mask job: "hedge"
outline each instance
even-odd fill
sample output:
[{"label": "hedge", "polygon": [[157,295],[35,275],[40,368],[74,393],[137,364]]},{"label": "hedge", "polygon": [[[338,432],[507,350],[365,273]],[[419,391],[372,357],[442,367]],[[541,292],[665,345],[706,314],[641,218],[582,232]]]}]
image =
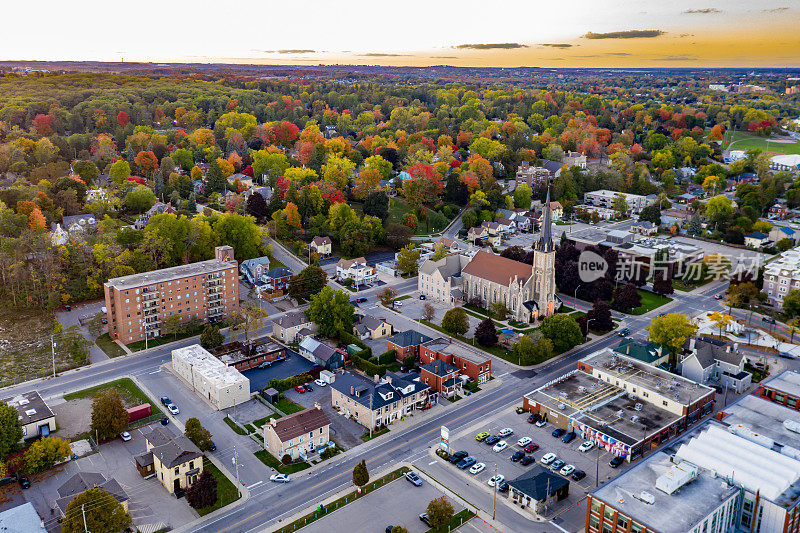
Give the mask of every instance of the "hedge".
[{"label": "hedge", "polygon": [[369,349],[368,345],[367,345],[362,341],[354,335],[345,331],[339,330],[339,339],[344,343],[348,345],[353,344],[358,346],[364,350]]},{"label": "hedge", "polygon": [[403,366],[406,367],[413,367],[416,361],[416,356],[412,353],[404,358],[403,361]]},{"label": "hedge", "polygon": [[283,392],[296,386],[305,384],[313,380],[312,374],[303,373],[280,380],[274,378],[269,381],[266,388],[273,388],[279,392]]},{"label": "hedge", "polygon": [[396,361],[396,350],[392,349],[385,352],[378,357],[378,363],[385,365],[393,363]]},{"label": "hedge", "polygon": [[355,366],[364,372],[369,376],[377,375],[382,376],[386,373],[386,369],[385,365],[377,365],[372,362],[362,358],[354,354],[350,356],[350,359]]}]

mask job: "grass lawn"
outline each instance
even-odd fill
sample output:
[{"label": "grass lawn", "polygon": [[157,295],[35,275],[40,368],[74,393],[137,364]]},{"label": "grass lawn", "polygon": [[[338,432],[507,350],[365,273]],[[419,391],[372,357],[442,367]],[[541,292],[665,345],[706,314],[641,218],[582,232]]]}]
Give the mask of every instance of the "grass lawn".
[{"label": "grass lawn", "polygon": [[[386,223],[395,223],[402,224],[406,215],[411,211],[403,198],[392,198],[390,201],[389,212],[389,216]],[[428,219],[419,221],[415,234],[422,235],[438,233],[444,230],[450,222],[450,219],[443,226],[437,226],[429,227],[429,217]],[[425,208],[428,214],[432,213],[431,209]]]},{"label": "grass lawn", "polygon": [[640,315],[650,311],[672,301],[672,298],[661,296],[651,292],[640,289],[638,291],[641,297],[641,305],[630,312],[633,315]]},{"label": "grass lawn", "polygon": [[466,384],[464,388],[470,392],[473,393],[479,392],[481,389],[475,381],[471,381]]},{"label": "grass lawn", "polygon": [[[488,353],[496,356],[513,363],[517,360],[511,351],[505,349],[499,346],[485,347],[475,344],[474,346]],[[472,344],[471,340],[464,337],[451,334],[439,326],[423,319],[421,322],[428,326],[441,332],[446,335],[454,337],[463,342],[468,344]]]},{"label": "grass lawn", "polygon": [[97,338],[96,337],[95,342],[110,358],[113,358],[127,354],[116,342],[111,339],[107,332]]},{"label": "grass lawn", "polygon": [[203,516],[230,504],[240,498],[238,489],[234,483],[230,480],[212,463],[207,459],[204,458],[203,466],[204,470],[210,471],[217,481],[217,502],[214,504],[205,508],[197,509],[198,515]]},{"label": "grass lawn", "polygon": [[373,432],[371,437],[368,429],[361,437],[362,441],[366,442],[379,436],[389,432],[389,428],[385,426],[381,427],[383,428]]},{"label": "grass lawn", "polygon": [[455,514],[448,525],[438,528],[430,528],[427,533],[449,533],[462,525],[469,520],[476,516],[473,512],[467,509],[464,509]]},{"label": "grass lawn", "polygon": [[255,420],[252,424],[257,428],[261,428],[268,423],[270,419],[278,419],[282,417],[276,413],[260,419]]},{"label": "grass lawn", "polygon": [[562,314],[567,314],[571,313],[575,311],[573,308],[563,305],[559,308],[558,312]]},{"label": "grass lawn", "polygon": [[266,465],[277,470],[278,472],[289,475],[306,469],[311,467],[311,464],[302,461],[290,463],[285,465],[272,455],[266,450],[261,450],[253,454]]},{"label": "grass lawn", "polygon": [[235,432],[240,435],[245,435],[246,431],[237,425],[231,420],[230,420],[227,416],[223,418],[224,422]]},{"label": "grass lawn", "polygon": [[[485,315],[480,314],[469,309],[464,309],[465,313],[478,319],[483,320],[490,318]],[[504,328],[507,327],[493,320],[494,323],[496,328]]]},{"label": "grass lawn", "polygon": [[402,295],[404,296],[400,296],[394,299],[395,302],[404,300],[412,298],[411,297],[411,295]]},{"label": "grass lawn", "polygon": [[685,283],[679,279],[673,279],[673,288],[680,291],[689,292],[710,282],[712,279],[710,276],[708,279],[697,281],[690,281]]},{"label": "grass lawn", "polygon": [[[725,148],[731,150],[738,150],[759,149],[768,152],[772,152],[784,154],[800,154],[800,142],[796,141],[790,142],[775,142],[765,137],[759,137],[748,132],[738,131],[733,131],[725,135],[726,144]],[[775,137],[775,139],[784,140],[792,140],[788,137]]]},{"label": "grass lawn", "polygon": [[276,408],[287,415],[289,415],[303,410],[305,408],[300,405],[284,397],[282,398],[274,404]]},{"label": "grass lawn", "polygon": [[[275,268],[284,267],[285,265],[272,254],[272,255],[269,256],[270,260],[270,269]],[[287,249],[291,250],[291,246],[287,246]]]},{"label": "grass lawn", "polygon": [[157,404],[150,400],[148,396],[129,378],[123,378],[65,395],[64,398],[67,402],[74,399],[87,398],[93,398],[99,394],[108,390],[113,389],[118,392],[126,408],[128,408],[146,403],[149,403],[151,407],[151,415],[143,419],[138,420],[129,424],[129,428],[136,427],[163,417],[163,413]]}]

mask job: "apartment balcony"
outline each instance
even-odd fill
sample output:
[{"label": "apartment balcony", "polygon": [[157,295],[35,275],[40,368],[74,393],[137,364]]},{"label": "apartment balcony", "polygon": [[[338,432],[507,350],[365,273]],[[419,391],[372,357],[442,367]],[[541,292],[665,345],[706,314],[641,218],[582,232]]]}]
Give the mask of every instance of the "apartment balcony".
[{"label": "apartment balcony", "polygon": [[210,294],[207,300],[209,303],[214,302],[221,300],[223,296],[220,291],[216,293]]}]

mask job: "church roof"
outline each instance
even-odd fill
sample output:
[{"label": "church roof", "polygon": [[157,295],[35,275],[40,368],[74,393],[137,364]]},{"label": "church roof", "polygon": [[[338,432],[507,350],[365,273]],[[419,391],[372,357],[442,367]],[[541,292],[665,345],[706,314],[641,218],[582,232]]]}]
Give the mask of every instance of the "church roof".
[{"label": "church roof", "polygon": [[515,276],[524,283],[529,279],[532,274],[532,266],[525,263],[520,262],[483,251],[478,251],[474,257],[463,270],[463,274],[470,274],[476,277],[488,280],[508,287]]}]

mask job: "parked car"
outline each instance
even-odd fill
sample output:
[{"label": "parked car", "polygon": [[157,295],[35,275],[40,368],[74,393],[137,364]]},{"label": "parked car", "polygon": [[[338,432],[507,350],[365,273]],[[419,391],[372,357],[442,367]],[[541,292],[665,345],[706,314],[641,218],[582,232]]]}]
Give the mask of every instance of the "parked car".
[{"label": "parked car", "polygon": [[169,418],[165,416],[160,421],[161,424],[165,426],[169,424]]},{"label": "parked car", "polygon": [[537,420],[535,423],[536,427],[537,427],[541,428],[546,426],[546,422],[543,420]]},{"label": "parked car", "polygon": [[476,441],[480,442],[483,441],[491,435],[487,432],[482,432],[476,435]]},{"label": "parked car", "polygon": [[553,437],[558,438],[562,437],[566,432],[567,431],[561,428],[555,428],[557,429],[553,430],[552,435]]},{"label": "parked car", "polygon": [[532,440],[532,439],[528,437],[523,437],[517,441],[517,446],[524,447],[533,441]]},{"label": "parked car", "polygon": [[630,330],[627,328],[623,328],[618,332],[618,336],[621,337],[626,337],[630,335]]},{"label": "parked car", "polygon": [[724,294],[716,294],[715,296],[714,294],[714,299],[718,300],[722,300],[725,296]]},{"label": "parked car", "polygon": [[554,462],[557,458],[556,454],[552,453],[547,453],[540,458],[540,462],[545,465],[548,465]]},{"label": "parked car", "polygon": [[507,481],[502,481],[498,486],[497,488],[498,492],[503,493],[507,492],[508,491],[510,487]]},{"label": "parked car", "polygon": [[0,486],[3,486],[14,482],[15,481],[15,477],[11,476],[0,476]]},{"label": "parked car", "polygon": [[423,513],[419,515],[419,519],[429,527],[431,527],[431,524],[429,520],[428,515],[427,513]]},{"label": "parked car", "polygon": [[402,307],[402,301],[397,301],[393,302],[393,305],[397,307]]},{"label": "parked car", "polygon": [[63,307],[65,311],[71,311],[72,308],[71,305],[65,304]]},{"label": "parked car", "polygon": [[501,452],[506,449],[508,445],[506,441],[501,440],[498,443],[494,445],[493,450],[493,451],[497,453]]},{"label": "parked car", "polygon": [[609,466],[612,468],[616,468],[623,464],[624,462],[624,458],[620,456],[616,456],[609,462]]},{"label": "parked car", "polygon": [[469,472],[471,474],[477,474],[484,470],[485,468],[485,464],[481,462],[479,462],[470,467]]},{"label": "parked car", "polygon": [[468,456],[457,463],[456,466],[460,469],[464,470],[470,467],[476,463],[477,461],[474,457],[470,456]]},{"label": "parked car", "polygon": [[572,479],[576,481],[580,481],[582,479],[586,477],[586,473],[584,471],[576,469],[572,474]]},{"label": "parked car", "polygon": [[524,451],[527,453],[532,453],[539,449],[539,445],[537,443],[531,442],[524,447]]},{"label": "parked car", "polygon": [[278,483],[287,483],[291,481],[291,479],[290,475],[283,474],[277,473],[279,474],[274,474],[270,476],[270,481]]},{"label": "parked car", "polygon": [[559,473],[564,476],[568,476],[574,472],[575,468],[572,464],[568,464],[566,465],[560,469]]},{"label": "parked car", "polygon": [[298,385],[294,387],[294,389],[295,391],[301,394],[305,393],[306,391],[305,387],[302,385]]},{"label": "parked car", "polygon": [[131,435],[127,431],[124,431],[120,434],[120,438],[125,442],[127,442],[131,440],[132,439]]},{"label": "parked car", "polygon": [[574,431],[567,433],[562,437],[562,442],[567,443],[569,443],[576,438],[576,434]]},{"label": "parked car", "polygon": [[169,397],[168,397],[165,396],[160,398],[161,404],[166,407],[168,405],[172,402],[171,401]]},{"label": "parked car", "polygon": [[426,295],[422,294],[419,297],[420,300],[426,300]]},{"label": "parked car", "polygon": [[422,485],[422,481],[420,477],[413,472],[410,472],[406,473],[405,478],[414,485],[418,487]]},{"label": "parked car", "polygon": [[178,407],[174,404],[170,403],[167,407],[167,408],[171,414],[176,415],[180,413],[180,411]]},{"label": "parked car", "polygon": [[524,407],[520,406],[517,406],[515,410],[516,414],[521,414],[525,412],[526,411]]},{"label": "parked car", "polygon": [[552,462],[550,466],[553,471],[557,471],[561,469],[565,464],[565,461],[564,461],[560,459],[556,459],[556,460]]},{"label": "parked car", "polygon": [[320,379],[318,379],[314,380],[314,382],[317,386],[322,387],[328,386],[326,385],[328,384],[324,381]]},{"label": "parked car", "polygon": [[27,489],[29,488],[31,484],[29,480],[26,476],[22,475],[18,475],[18,482],[21,488],[23,489]]},{"label": "parked car", "polygon": [[766,317],[762,317],[762,322],[764,322],[770,324],[776,324],[776,322],[774,318],[764,316]]},{"label": "parked car", "polygon": [[513,462],[519,462],[521,459],[525,457],[525,453],[522,451],[516,451],[509,459]]},{"label": "parked car", "polygon": [[504,428],[500,430],[498,434],[499,436],[504,438],[513,434],[513,429],[511,428]]},{"label": "parked car", "polygon": [[493,487],[497,484],[503,482],[505,478],[502,474],[497,474],[488,480],[487,484]]},{"label": "parked car", "polygon": [[527,422],[531,424],[537,423],[540,419],[538,415],[532,414],[533,415],[529,415],[527,419]]},{"label": "parked car", "polygon": [[496,435],[492,435],[488,437],[483,441],[483,442],[488,445],[493,445],[500,441],[502,439],[498,436]]},{"label": "parked car", "polygon": [[209,451],[213,452],[217,450],[217,448],[216,444],[212,441],[210,441],[210,446]]},{"label": "parked car", "polygon": [[594,443],[590,441],[585,441],[579,446],[578,450],[581,452],[587,452],[591,450],[594,446]]},{"label": "parked car", "polygon": [[364,303],[368,301],[367,298],[363,297],[360,297],[356,299],[357,304],[358,303]]},{"label": "parked car", "polygon": [[311,392],[313,391],[313,387],[309,384],[307,384],[303,387],[305,388],[305,392]]},{"label": "parked car", "polygon": [[448,461],[454,464],[458,463],[460,461],[465,458],[469,455],[467,451],[458,451],[452,454],[448,459]]},{"label": "parked car", "polygon": [[527,466],[535,462],[535,458],[534,458],[530,456],[526,456],[520,461],[520,465]]},{"label": "parked car", "polygon": [[104,317],[102,318],[101,319],[101,324],[106,325],[107,323],[107,319],[108,318]]}]

